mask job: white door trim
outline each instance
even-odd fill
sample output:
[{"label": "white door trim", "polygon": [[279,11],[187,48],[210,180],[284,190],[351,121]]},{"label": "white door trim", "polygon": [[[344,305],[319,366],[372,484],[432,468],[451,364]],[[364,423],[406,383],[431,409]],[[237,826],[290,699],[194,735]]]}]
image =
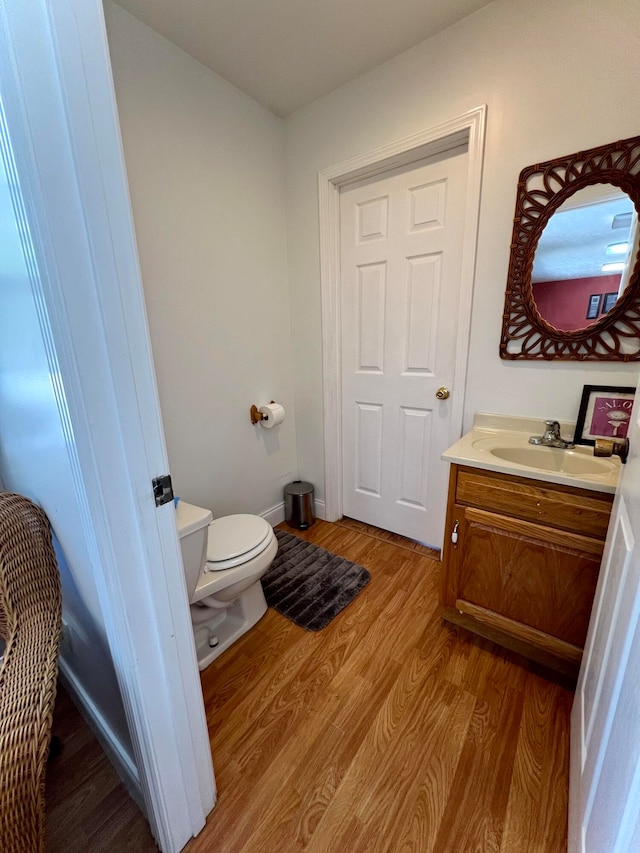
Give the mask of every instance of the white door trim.
[{"label": "white door trim", "polygon": [[339,195],[341,187],[360,179],[377,175],[467,142],[469,157],[469,174],[466,203],[461,282],[461,299],[456,356],[455,392],[452,396],[452,425],[457,434],[461,433],[467,368],[472,296],[474,278],[487,107],[483,105],[452,120],[420,133],[324,169],[318,175],[323,354],[325,483],[325,510],[327,520],[334,521],[342,517],[342,410],[340,332],[340,236]]},{"label": "white door trim", "polygon": [[104,623],[132,739],[145,804],[155,837],[164,853],[176,853],[202,828],[215,800],[213,769],[173,506],[156,508],[150,479],[168,470],[150,347],[102,8],[101,0],[4,0],[0,8],[0,89],[7,127],[0,120],[0,144],[10,172],[18,177],[13,196],[56,395]]}]

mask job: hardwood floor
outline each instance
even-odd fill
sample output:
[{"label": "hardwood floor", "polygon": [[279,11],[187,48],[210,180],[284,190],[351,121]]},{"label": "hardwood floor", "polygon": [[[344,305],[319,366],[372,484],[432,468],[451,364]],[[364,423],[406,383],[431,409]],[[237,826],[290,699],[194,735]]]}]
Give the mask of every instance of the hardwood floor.
[{"label": "hardwood floor", "polygon": [[342,527],[358,532],[366,534],[375,538],[424,555],[438,561],[440,560],[440,551],[418,542],[392,532],[384,530],[379,528],[348,517],[342,517],[336,524]]},{"label": "hardwood floor", "polygon": [[145,818],[127,792],[103,751],[64,689],[58,685],[52,732],[60,740],[61,748],[59,755],[50,758],[47,767],[45,792],[46,802],[46,828],[45,847],[46,853],[157,853],[158,849],[152,837]]},{"label": "hardwood floor", "polygon": [[522,658],[444,624],[437,613],[440,564],[419,551],[355,530],[352,525],[317,522],[308,532],[294,532],[370,569],[372,580],[353,603],[319,634],[306,633],[270,609],[263,621],[201,675],[218,789],[218,802],[201,835],[187,846],[188,853],[207,851],[304,851],[406,851],[448,853],[526,853],[554,853],[566,850],[569,717],[573,695]]},{"label": "hardwood floor", "polygon": [[[187,845],[186,852],[348,853],[565,853],[566,845],[569,716],[573,695],[522,658],[443,623],[438,614],[439,563],[406,541],[387,539],[348,521],[334,525],[319,521],[301,536],[367,567],[373,578],[353,603],[320,633],[307,633],[270,609],[258,625],[201,674],[218,790],[218,802],[202,833]],[[63,753],[49,765],[47,777],[47,853],[156,851],[147,824],[64,692],[59,693],[53,729],[63,740]]]}]

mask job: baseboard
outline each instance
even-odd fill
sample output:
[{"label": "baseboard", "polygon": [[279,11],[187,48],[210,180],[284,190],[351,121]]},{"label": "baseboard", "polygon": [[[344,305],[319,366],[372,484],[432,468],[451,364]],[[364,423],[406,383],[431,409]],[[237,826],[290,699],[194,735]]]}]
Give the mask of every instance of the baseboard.
[{"label": "baseboard", "polygon": [[[260,514],[264,518],[274,527],[278,524],[284,522],[285,518],[285,509],[284,502],[282,502]],[[325,506],[325,502],[322,500],[314,500],[315,512],[315,517],[322,520],[326,519]]]},{"label": "baseboard", "polygon": [[315,514],[317,518],[322,520],[326,520],[325,501],[323,500],[315,500]]},{"label": "baseboard", "polygon": [[285,520],[285,515],[284,502],[279,503],[260,514],[264,518],[274,527]]},{"label": "baseboard", "polygon": [[146,817],[146,810],[137,767],[120,742],[106,720],[80,682],[71,668],[61,657],[59,663],[59,675],[62,683],[90,729],[109,759],[128,792]]}]

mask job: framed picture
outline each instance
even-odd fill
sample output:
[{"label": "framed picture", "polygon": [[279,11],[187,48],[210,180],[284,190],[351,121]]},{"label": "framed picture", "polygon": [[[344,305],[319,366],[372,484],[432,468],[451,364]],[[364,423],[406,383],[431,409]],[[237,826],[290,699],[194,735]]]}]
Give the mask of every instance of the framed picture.
[{"label": "framed picture", "polygon": [[608,313],[614,306],[618,298],[618,292],[613,292],[611,293],[607,293],[604,295],[604,299],[602,311],[603,314]]},{"label": "framed picture", "polygon": [[588,308],[587,310],[586,319],[595,319],[598,315],[602,298],[602,294],[594,294],[589,297]]},{"label": "framed picture", "polygon": [[630,387],[584,385],[575,431],[574,444],[589,445],[593,446],[597,438],[625,438],[628,432],[634,400],[635,388]]}]

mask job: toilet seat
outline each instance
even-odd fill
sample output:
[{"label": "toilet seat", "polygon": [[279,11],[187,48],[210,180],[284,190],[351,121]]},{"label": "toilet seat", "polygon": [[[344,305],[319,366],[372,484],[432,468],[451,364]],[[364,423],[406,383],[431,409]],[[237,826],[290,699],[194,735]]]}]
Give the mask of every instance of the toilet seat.
[{"label": "toilet seat", "polygon": [[231,601],[246,585],[247,579],[252,583],[260,579],[271,564],[278,550],[278,541],[274,532],[270,527],[265,545],[260,553],[232,567],[222,570],[209,569],[209,563],[205,564],[205,568],[201,572],[195,590],[189,602],[193,605],[203,600],[207,596],[214,595],[221,600]]},{"label": "toilet seat", "polygon": [[223,571],[247,562],[261,553],[270,544],[272,533],[271,525],[262,517],[248,514],[237,514],[216,519],[209,524],[207,538],[206,571]]}]

